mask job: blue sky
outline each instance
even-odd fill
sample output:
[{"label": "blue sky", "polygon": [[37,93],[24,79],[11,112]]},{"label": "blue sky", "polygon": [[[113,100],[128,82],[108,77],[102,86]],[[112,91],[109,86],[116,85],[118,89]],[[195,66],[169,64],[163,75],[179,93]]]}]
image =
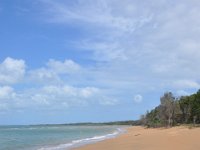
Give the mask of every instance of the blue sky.
[{"label": "blue sky", "polygon": [[190,94],[197,91],[200,87],[200,71],[199,67],[200,61],[200,41],[199,37],[200,29],[200,17],[199,12],[200,6],[200,2],[196,0],[187,1],[159,0],[146,1],[132,0],[99,0],[95,1],[91,0],[14,0],[0,0],[0,124],[26,124],[51,123],[88,122],[88,121],[97,122],[133,119],[137,119],[148,110],[158,105],[160,96],[166,91],[171,91],[177,96]]}]

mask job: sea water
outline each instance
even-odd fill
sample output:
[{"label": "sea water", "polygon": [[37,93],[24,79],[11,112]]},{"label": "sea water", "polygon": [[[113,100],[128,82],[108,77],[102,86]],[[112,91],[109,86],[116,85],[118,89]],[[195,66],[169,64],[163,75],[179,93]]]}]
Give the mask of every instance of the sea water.
[{"label": "sea water", "polygon": [[90,143],[100,141],[105,139],[114,137],[120,133],[124,131],[123,127],[115,126],[94,126],[66,125],[32,125],[30,126],[0,126],[0,150],[64,150],[69,149]]}]

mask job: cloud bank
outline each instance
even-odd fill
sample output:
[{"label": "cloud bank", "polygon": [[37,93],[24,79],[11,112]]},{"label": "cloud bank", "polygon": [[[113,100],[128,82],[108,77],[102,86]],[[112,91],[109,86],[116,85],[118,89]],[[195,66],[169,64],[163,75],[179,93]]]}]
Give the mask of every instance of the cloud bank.
[{"label": "cloud bank", "polygon": [[[71,60],[67,60],[61,61],[51,59],[47,62],[45,67],[40,68],[32,70],[26,70],[25,68],[26,64],[24,60],[20,60],[8,57],[1,63],[2,79],[0,90],[0,111],[4,111],[12,109],[21,110],[29,108],[32,109],[40,109],[49,110],[66,109],[69,107],[82,107],[87,106],[91,104],[100,105],[113,105],[117,104],[117,100],[111,98],[98,87],[91,86],[71,85],[68,82],[68,80],[76,81],[76,78],[73,79],[72,76],[77,74],[79,78],[80,76],[81,70],[85,70],[86,74],[90,71],[78,64]],[[15,88],[15,86],[21,85],[19,84],[23,84],[23,88]]]},{"label": "cloud bank", "polygon": [[[89,0],[76,0],[72,1],[56,0],[36,0],[40,6],[37,10],[42,18],[43,23],[55,25],[55,28],[60,25],[67,30],[72,27],[83,33],[71,41],[66,40],[66,45],[70,44],[72,51],[89,54],[86,59],[89,64],[79,63],[69,58],[62,60],[51,59],[40,67],[33,69],[24,60],[7,57],[0,63],[0,109],[4,110],[13,108],[20,109],[35,106],[42,109],[54,109],[62,107],[65,108],[96,104],[100,106],[114,106],[120,104],[131,102],[140,103],[149,103],[148,95],[156,94],[159,95],[168,90],[176,91],[177,95],[189,93],[196,90],[200,87],[200,70],[198,66],[200,63],[200,41],[199,37],[200,31],[200,17],[199,13],[200,6],[200,2],[196,0],[185,0],[181,1],[165,0],[140,1],[136,0],[99,0],[95,1]],[[24,88],[20,88],[22,84]]]}]

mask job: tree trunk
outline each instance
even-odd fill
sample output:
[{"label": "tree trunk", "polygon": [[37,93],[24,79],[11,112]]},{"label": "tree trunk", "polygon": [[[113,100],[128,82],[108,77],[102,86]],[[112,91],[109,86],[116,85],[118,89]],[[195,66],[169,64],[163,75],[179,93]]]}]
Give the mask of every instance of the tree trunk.
[{"label": "tree trunk", "polygon": [[196,120],[197,116],[194,116],[193,119],[193,124],[195,127],[196,123]]},{"label": "tree trunk", "polygon": [[171,125],[171,117],[169,117],[168,120],[168,127],[172,126]]}]

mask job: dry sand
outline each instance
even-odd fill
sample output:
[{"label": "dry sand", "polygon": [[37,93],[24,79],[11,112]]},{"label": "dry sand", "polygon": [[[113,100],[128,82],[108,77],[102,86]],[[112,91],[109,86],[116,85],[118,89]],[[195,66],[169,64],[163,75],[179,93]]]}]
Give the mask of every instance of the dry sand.
[{"label": "dry sand", "polygon": [[129,128],[127,133],[121,135],[115,138],[106,140],[96,143],[84,146],[80,148],[75,149],[78,150],[200,150],[200,128],[196,128],[190,129],[188,129],[188,127],[179,126],[181,127],[176,127],[165,129],[161,128],[157,129],[146,129],[142,127],[131,127]]}]

